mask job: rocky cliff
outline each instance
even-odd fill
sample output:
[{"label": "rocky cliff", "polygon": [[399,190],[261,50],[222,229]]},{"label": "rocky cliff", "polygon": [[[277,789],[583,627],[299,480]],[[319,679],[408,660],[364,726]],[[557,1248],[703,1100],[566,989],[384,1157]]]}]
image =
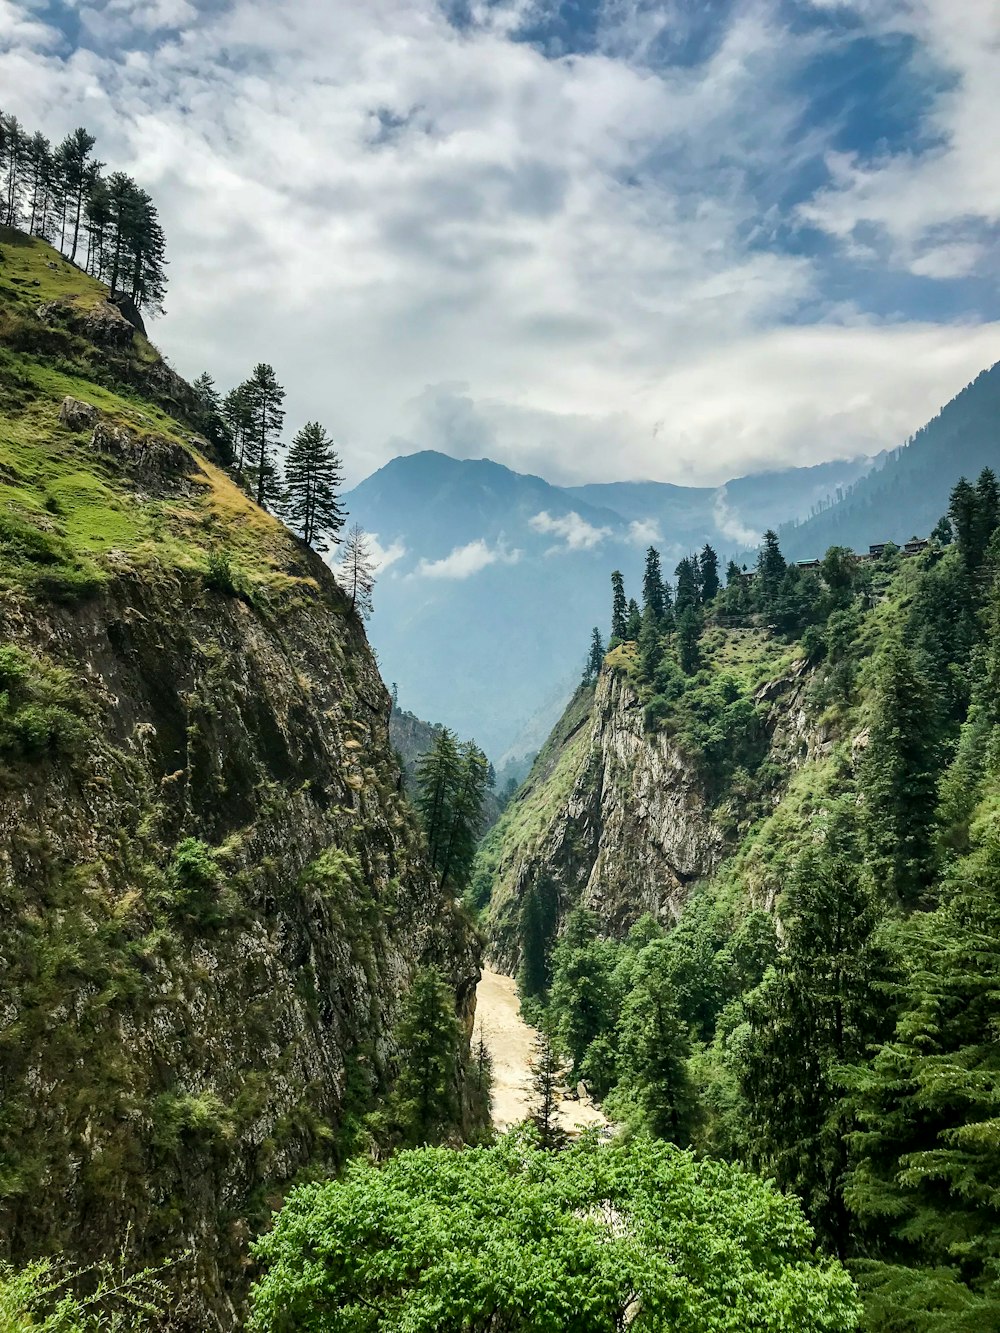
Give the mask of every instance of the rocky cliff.
[{"label": "rocky cliff", "polygon": [[[3,309],[0,415],[0,1257],[18,1261],[59,1251],[84,1260],[124,1248],[141,1264],[185,1252],[168,1278],[180,1295],[175,1326],[199,1330],[232,1328],[246,1277],[247,1240],[298,1173],[341,1160],[360,1116],[395,1072],[394,1022],[414,968],[432,960],[451,978],[459,1010],[471,1026],[478,949],[462,909],[439,893],[428,869],[388,735],[389,700],[363,632],[323,562],[250,502],[210,459],[184,419],[165,415],[162,396],[135,397],[143,368],[162,364],[138,333],[116,364],[84,336],[81,312],[67,320],[65,302],[90,310],[104,298],[82,275],[59,273],[58,313],[12,298]],[[56,268],[47,248],[33,241],[12,258]],[[57,363],[46,352],[50,333],[64,353]],[[90,410],[59,409],[67,394]]]},{"label": "rocky cliff", "polygon": [[[832,741],[808,702],[809,675],[802,657],[779,658],[761,680],[748,676],[742,684],[755,738],[757,769],[766,777],[740,787],[744,775],[720,789],[712,783],[701,757],[673,730],[649,726],[628,647],[613,655],[594,686],[581,686],[537,761],[530,776],[483,846],[475,885],[480,905],[486,905],[491,955],[504,970],[516,971],[520,948],[518,925],[526,900],[532,895],[543,901],[540,916],[556,934],[568,909],[580,904],[595,911],[610,934],[621,936],[645,913],[668,923],[678,918],[694,882],[711,876],[739,843],[752,816],[777,805],[791,775],[801,765],[828,752]],[[748,637],[744,631],[718,632],[720,656]],[[768,666],[768,637],[760,633],[754,646],[762,666]]]}]

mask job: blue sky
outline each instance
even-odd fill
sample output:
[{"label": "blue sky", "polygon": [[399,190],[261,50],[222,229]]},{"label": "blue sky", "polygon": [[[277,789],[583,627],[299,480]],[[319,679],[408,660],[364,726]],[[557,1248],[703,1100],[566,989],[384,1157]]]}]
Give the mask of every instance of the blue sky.
[{"label": "blue sky", "polygon": [[3,109],[56,138],[80,122],[99,135],[101,157],[134,173],[159,202],[171,251],[169,311],[153,334],[182,372],[211,369],[224,387],[266,358],[288,387],[289,426],[317,417],[342,441],[352,481],[397,453],[425,447],[499,460],[562,482],[640,477],[712,484],[743,472],[896,446],[982,367],[1000,358],[999,6],[984,0],[492,0],[241,0],[203,5],[196,0],[0,0],[0,84]]}]

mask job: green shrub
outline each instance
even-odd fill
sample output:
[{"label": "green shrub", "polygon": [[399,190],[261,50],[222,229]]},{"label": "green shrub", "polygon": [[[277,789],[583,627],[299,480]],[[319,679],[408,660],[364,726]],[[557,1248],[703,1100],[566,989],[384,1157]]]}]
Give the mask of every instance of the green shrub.
[{"label": "green shrub", "polygon": [[207,570],[204,575],[205,586],[211,590],[229,596],[238,596],[240,591],[235,570],[228,553],[224,551],[213,551],[209,553]]},{"label": "green shrub", "polygon": [[166,1266],[128,1273],[123,1256],[116,1263],[102,1262],[83,1269],[59,1267],[51,1260],[39,1260],[20,1270],[0,1264],[0,1329],[5,1333],[135,1333],[161,1326],[167,1311],[168,1293],[161,1279]]},{"label": "green shrub", "polygon": [[161,901],[171,915],[180,920],[203,927],[216,927],[224,923],[231,915],[230,895],[225,890],[224,877],[218,861],[218,852],[197,838],[189,837],[182,840],[175,848],[167,872],[165,885],[160,894]]}]

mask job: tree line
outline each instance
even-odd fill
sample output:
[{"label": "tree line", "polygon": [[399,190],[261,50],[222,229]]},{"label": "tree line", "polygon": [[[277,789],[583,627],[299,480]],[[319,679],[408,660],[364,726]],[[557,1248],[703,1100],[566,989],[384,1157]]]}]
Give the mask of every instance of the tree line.
[{"label": "tree line", "polygon": [[[523,940],[521,988],[539,1001],[575,1076],[587,1078],[612,1114],[636,1127],[715,1157],[744,1162],[799,1198],[825,1250],[848,1263],[866,1298],[864,1327],[874,1333],[988,1333],[1000,1329],[1000,1043],[1000,486],[987,468],[975,482],[960,478],[926,552],[906,564],[894,548],[862,566],[841,548],[831,548],[818,570],[800,571],[816,602],[799,641],[812,667],[807,707],[848,737],[799,789],[800,812],[761,819],[746,847],[709,888],[695,891],[673,930],[645,917],[623,941],[604,938],[598,918],[578,908],[556,941]],[[788,586],[776,539],[762,548],[755,580],[743,587],[767,625]],[[749,881],[781,887],[775,913],[753,907]],[[710,725],[718,730],[727,704],[717,697]],[[703,711],[712,699],[707,685],[698,698]]]},{"label": "tree line", "polygon": [[57,144],[23,126],[15,115],[0,112],[0,170],[2,177],[0,224],[22,229],[49,242],[69,260],[108,285],[112,295],[128,296],[139,309],[161,314],[167,285],[165,237],[152,198],[130,175],[118,170],[105,175],[105,164],[94,157],[96,138],[80,126]]},{"label": "tree line", "polygon": [[197,400],[195,423],[239,486],[260,505],[276,515],[309,546],[322,553],[344,544],[335,572],[351,606],[364,619],[371,614],[376,567],[369,538],[357,523],[343,535],[348,515],[342,503],[343,465],[341,456],[325,427],[317,421],[307,422],[292,439],[282,457],[286,393],[271,364],[257,363],[246,380],[222,395],[209,372],[201,373],[192,384]]}]

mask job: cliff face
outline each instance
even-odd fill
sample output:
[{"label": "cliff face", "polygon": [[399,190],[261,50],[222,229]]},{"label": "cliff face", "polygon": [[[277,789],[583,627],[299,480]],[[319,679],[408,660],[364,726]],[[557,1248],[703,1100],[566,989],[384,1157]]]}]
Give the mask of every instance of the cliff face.
[{"label": "cliff face", "polygon": [[388,735],[389,699],[361,628],[322,562],[252,504],[192,443],[183,426],[104,387],[72,385],[95,410],[59,420],[64,379],[27,354],[17,360],[24,392],[0,407],[0,748],[0,1256],[18,1261],[62,1251],[83,1260],[127,1248],[140,1264],[188,1251],[167,1279],[181,1294],[175,1326],[196,1330],[232,1328],[247,1275],[246,1242],[299,1171],[342,1160],[354,1124],[395,1070],[394,1024],[414,968],[435,961],[453,982],[457,1007],[471,1029],[478,948],[461,908],[441,896],[427,868]]},{"label": "cliff face", "polygon": [[[626,671],[606,667],[595,686],[579,690],[522,789],[484,846],[477,875],[481,901],[487,898],[491,955],[504,970],[515,971],[519,960],[518,920],[526,897],[533,893],[545,900],[542,915],[557,933],[568,910],[579,904],[595,911],[610,934],[623,935],[645,913],[668,923],[679,917],[693,882],[711,876],[736,845],[744,827],[739,795],[732,791],[714,799],[701,769],[673,735],[648,731],[637,687]],[[786,774],[829,749],[829,738],[812,721],[806,705],[807,674],[800,660],[779,676],[760,685],[751,695],[765,752],[774,766]],[[768,800],[780,800],[780,784]]]}]

